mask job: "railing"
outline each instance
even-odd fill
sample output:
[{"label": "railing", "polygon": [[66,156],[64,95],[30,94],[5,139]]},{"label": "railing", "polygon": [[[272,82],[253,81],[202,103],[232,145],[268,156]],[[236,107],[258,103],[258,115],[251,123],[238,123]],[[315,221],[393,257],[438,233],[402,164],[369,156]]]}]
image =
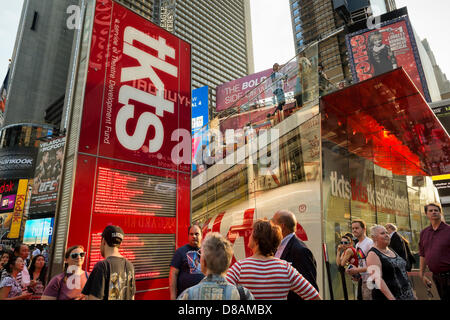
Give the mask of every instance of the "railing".
[{"label": "railing", "polygon": [[299,111],[318,106],[320,96],[338,89],[339,85],[332,83],[322,69],[318,62],[318,41],[308,46],[305,46],[301,52],[277,69],[275,65],[271,71],[266,72],[267,77],[255,87],[247,92],[229,107],[220,111],[215,119],[195,132],[194,137],[193,172],[194,177],[211,166],[214,161],[216,163],[248,142],[249,136],[254,136],[271,129]]}]

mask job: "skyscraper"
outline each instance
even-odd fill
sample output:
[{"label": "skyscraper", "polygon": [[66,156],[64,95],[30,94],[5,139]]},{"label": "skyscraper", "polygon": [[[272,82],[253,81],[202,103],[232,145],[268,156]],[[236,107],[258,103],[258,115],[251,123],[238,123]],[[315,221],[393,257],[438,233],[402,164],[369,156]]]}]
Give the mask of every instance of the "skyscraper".
[{"label": "skyscraper", "polygon": [[210,89],[210,107],[215,111],[216,99],[216,87],[221,84],[244,76],[254,72],[250,9],[249,0],[232,0],[228,1],[214,0],[185,0],[181,1],[171,0],[116,0],[178,36],[192,45],[192,85],[193,89],[208,85]]},{"label": "skyscraper", "polygon": [[[319,47],[319,62],[323,64],[325,70],[332,83],[336,83],[342,80],[351,80],[351,76],[348,61],[347,49],[345,43],[345,31],[343,27],[347,24],[366,19],[373,13],[382,14],[396,9],[395,0],[290,0],[290,6],[293,32],[296,52],[302,51],[300,50],[312,42],[320,40]],[[346,15],[342,15],[337,8],[345,8]],[[329,35],[337,32],[334,36]]]}]

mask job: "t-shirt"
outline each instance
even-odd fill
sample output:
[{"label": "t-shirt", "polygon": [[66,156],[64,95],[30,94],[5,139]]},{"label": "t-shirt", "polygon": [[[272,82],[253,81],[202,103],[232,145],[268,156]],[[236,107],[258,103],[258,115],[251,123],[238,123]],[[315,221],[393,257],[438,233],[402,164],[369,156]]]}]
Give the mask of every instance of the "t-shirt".
[{"label": "t-shirt", "polygon": [[22,295],[22,290],[21,286],[15,278],[8,274],[7,276],[3,277],[0,283],[0,289],[4,287],[11,287],[10,292],[9,290],[8,298],[11,298],[16,297]]},{"label": "t-shirt", "polygon": [[179,248],[175,253],[171,262],[171,266],[179,270],[177,281],[177,296],[182,293],[185,289],[189,288],[199,283],[204,277],[203,273],[201,271],[200,258],[199,249],[186,244],[185,246]]},{"label": "t-shirt", "polygon": [[85,296],[92,295],[102,300],[133,300],[136,291],[135,284],[135,280],[134,267],[126,258],[114,256],[111,256],[106,259],[96,263],[82,292]]},{"label": "t-shirt", "polygon": [[[369,251],[372,248],[373,244],[373,240],[367,237],[362,241],[357,243],[355,247],[357,251],[359,268],[363,268],[367,267],[366,259]],[[369,272],[362,272],[364,273],[360,273],[363,281],[367,280],[369,276]]]},{"label": "t-shirt", "polygon": [[319,295],[316,289],[294,268],[287,261],[276,258],[265,260],[261,260],[250,257],[236,262],[228,271],[226,277],[227,281],[235,285],[239,284],[248,289],[253,295],[255,299],[278,300],[286,300],[290,289],[298,294],[305,300],[311,300],[315,298]]},{"label": "t-shirt", "polygon": [[43,295],[46,296],[54,297],[58,300],[80,300],[84,297],[82,293],[82,290],[86,283],[88,278],[88,274],[84,271],[77,279],[77,275],[68,275],[68,276],[65,282],[64,279],[65,273],[59,274],[52,278],[45,289]]}]

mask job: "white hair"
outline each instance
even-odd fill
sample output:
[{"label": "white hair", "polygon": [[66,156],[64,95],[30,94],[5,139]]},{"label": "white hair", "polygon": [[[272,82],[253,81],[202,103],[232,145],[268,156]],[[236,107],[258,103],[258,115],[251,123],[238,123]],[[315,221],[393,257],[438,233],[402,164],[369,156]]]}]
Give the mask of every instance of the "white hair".
[{"label": "white hair", "polygon": [[378,233],[377,230],[380,229],[385,229],[385,227],[381,225],[375,225],[370,228],[370,235],[373,239]]}]

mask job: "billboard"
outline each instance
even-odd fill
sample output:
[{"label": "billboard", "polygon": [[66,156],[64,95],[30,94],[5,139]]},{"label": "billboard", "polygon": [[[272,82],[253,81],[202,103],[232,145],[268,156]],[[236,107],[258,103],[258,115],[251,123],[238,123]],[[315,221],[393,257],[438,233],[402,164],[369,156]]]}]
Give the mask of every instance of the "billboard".
[{"label": "billboard", "polygon": [[[187,239],[187,233],[177,234],[178,228],[187,229],[190,221],[190,187],[192,142],[191,128],[191,48],[189,44],[117,2],[109,0],[89,1],[93,6],[87,12],[80,59],[80,66],[75,76],[81,89],[75,93],[82,105],[75,111],[81,114],[80,127],[69,132],[68,139],[78,141],[76,152],[69,149],[66,161],[69,179],[63,179],[61,199],[71,198],[65,208],[62,201],[60,212],[68,211],[66,247],[81,243],[89,253],[86,267],[89,272],[100,257],[99,253],[101,233],[107,224],[120,225],[126,234],[126,245],[122,246],[123,253],[135,266],[136,278],[150,282],[137,282],[142,290],[138,298],[154,295],[168,295],[165,290],[149,291],[145,288],[167,288],[170,259],[176,246],[183,245]],[[75,160],[71,162],[71,151]]]},{"label": "billboard", "polygon": [[[207,145],[208,136],[209,120],[208,85],[203,87],[199,88],[192,91],[192,159],[197,159],[196,156],[202,149],[202,145]],[[192,170],[194,173],[197,169],[197,165],[193,160],[192,165]]]},{"label": "billboard", "polygon": [[[216,111],[222,111],[227,109],[231,107],[248,92],[252,90],[262,83],[267,78],[271,75],[273,69],[268,69],[263,71],[238,79],[225,83],[217,87],[216,102]],[[265,97],[261,97],[262,99],[266,98],[265,95],[265,86],[261,85],[255,94],[261,94]],[[269,97],[272,96],[270,89]]]},{"label": "billboard", "polygon": [[32,178],[35,165],[37,150],[37,148],[19,148],[15,147],[13,148],[5,148],[0,150],[0,179],[7,179],[28,178]]},{"label": "billboard", "polygon": [[23,214],[26,198],[28,186],[28,179],[20,179],[19,181],[14,209],[11,218],[11,224],[9,233],[7,237],[10,239],[18,239],[20,234],[20,230],[22,222]]},{"label": "billboard", "polygon": [[350,63],[354,81],[358,82],[363,81],[392,70],[399,67],[403,67],[427,101],[430,102],[431,100],[412,28],[408,16],[382,23],[380,28],[374,29],[366,29],[350,34],[346,36],[347,47],[349,52]]},{"label": "billboard", "polygon": [[52,236],[53,234],[53,230],[54,218],[45,218],[41,219],[35,219],[26,221],[23,239],[23,243],[28,244],[47,244],[51,243]]},{"label": "billboard", "polygon": [[61,176],[61,171],[64,159],[64,148],[66,138],[62,137],[46,142],[41,142],[37,158],[38,165],[36,166],[34,175],[32,192],[30,202],[29,213],[47,212],[51,212],[55,210]]}]

